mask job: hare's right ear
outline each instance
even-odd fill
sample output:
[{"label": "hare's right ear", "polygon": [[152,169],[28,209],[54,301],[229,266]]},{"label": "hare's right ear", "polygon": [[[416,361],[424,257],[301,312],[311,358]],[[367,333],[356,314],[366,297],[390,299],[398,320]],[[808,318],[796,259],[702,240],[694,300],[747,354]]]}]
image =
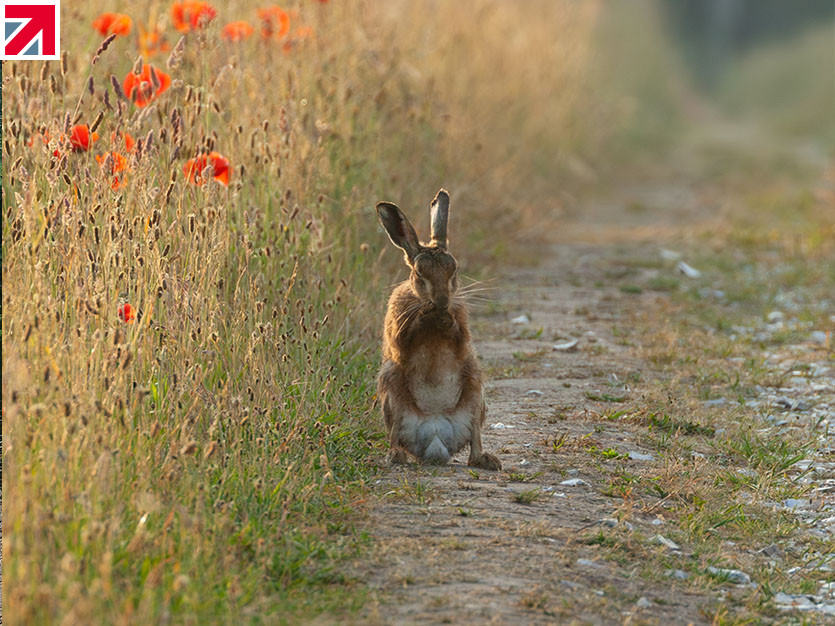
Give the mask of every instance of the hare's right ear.
[{"label": "hare's right ear", "polygon": [[431,230],[431,241],[444,250],[447,248],[447,229],[449,217],[449,213],[450,197],[448,192],[442,188],[438,192],[432,202],[430,208]]},{"label": "hare's right ear", "polygon": [[410,261],[419,253],[420,247],[419,241],[415,230],[409,221],[399,208],[395,204],[388,202],[380,202],[376,204],[376,209],[380,222],[386,231],[393,244],[403,250]]}]

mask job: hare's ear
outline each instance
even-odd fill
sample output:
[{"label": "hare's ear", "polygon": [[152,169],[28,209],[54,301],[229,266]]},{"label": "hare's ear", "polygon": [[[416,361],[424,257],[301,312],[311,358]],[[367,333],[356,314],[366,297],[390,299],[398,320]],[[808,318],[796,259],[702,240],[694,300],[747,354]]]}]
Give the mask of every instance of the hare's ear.
[{"label": "hare's ear", "polygon": [[395,204],[388,202],[379,202],[376,206],[376,210],[380,222],[386,231],[393,244],[403,250],[410,261],[417,255],[420,249],[419,241],[415,230],[409,221],[403,213]]},{"label": "hare's ear", "polygon": [[443,249],[446,249],[448,244],[447,233],[447,229],[449,214],[450,195],[445,189],[440,189],[433,200],[430,208],[431,226],[431,241]]}]

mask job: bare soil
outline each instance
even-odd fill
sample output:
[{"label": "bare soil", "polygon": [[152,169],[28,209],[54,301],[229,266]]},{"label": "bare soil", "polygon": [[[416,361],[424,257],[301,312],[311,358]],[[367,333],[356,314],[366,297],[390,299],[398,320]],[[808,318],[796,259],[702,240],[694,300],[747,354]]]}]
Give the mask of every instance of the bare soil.
[{"label": "bare soil", "polygon": [[[619,406],[615,400],[640,394],[640,383],[649,373],[645,363],[615,335],[619,326],[628,324],[639,300],[615,288],[598,288],[614,258],[642,249],[633,236],[646,236],[689,217],[687,203],[675,202],[680,214],[661,216],[656,210],[625,216],[623,224],[597,220],[587,212],[564,232],[569,237],[596,243],[559,243],[543,248],[542,260],[533,267],[512,270],[495,280],[495,314],[473,308],[473,331],[487,375],[488,424],[484,434],[485,450],[498,453],[504,465],[502,472],[474,471],[466,465],[466,450],[445,467],[394,466],[379,480],[379,500],[366,527],[374,538],[373,562],[359,567],[358,575],[377,591],[360,621],[403,624],[438,623],[621,623],[637,617],[641,623],[698,623],[705,620],[700,611],[712,598],[679,590],[672,582],[651,582],[636,576],[634,564],[598,560],[594,546],[585,543],[596,527],[614,523],[620,501],[602,493],[609,481],[589,459],[588,443],[624,454],[642,452],[638,430],[598,419],[601,411]],[[651,507],[629,523],[657,534],[660,509]],[[650,191],[648,201],[682,189]],[[578,345],[567,351],[552,348],[576,340]],[[613,208],[600,203],[596,211],[611,216]],[[629,460],[635,472],[648,461]],[[612,231],[629,243],[613,244]]]}]

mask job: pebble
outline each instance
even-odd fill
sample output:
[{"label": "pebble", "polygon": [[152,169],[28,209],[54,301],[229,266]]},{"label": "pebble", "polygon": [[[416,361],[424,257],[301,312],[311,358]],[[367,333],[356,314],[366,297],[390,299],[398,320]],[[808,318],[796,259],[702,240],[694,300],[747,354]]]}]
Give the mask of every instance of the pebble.
[{"label": "pebble", "polygon": [[698,292],[701,298],[705,299],[711,297],[721,300],[725,298],[725,292],[721,290],[707,287],[702,287]]},{"label": "pebble", "polygon": [[594,561],[587,559],[583,558],[579,558],[576,562],[577,565],[588,567],[596,567],[594,568],[600,567],[600,564]]},{"label": "pebble", "polygon": [[677,569],[669,569],[665,571],[665,576],[681,580],[685,580],[689,578],[689,574],[683,570]]},{"label": "pebble", "polygon": [[492,424],[490,426],[491,429],[512,429],[516,427],[513,425],[507,425],[503,423],[499,422]]},{"label": "pebble", "polygon": [[676,543],[660,534],[656,534],[650,539],[650,543],[662,545],[672,550],[680,550],[680,546]]},{"label": "pebble", "polygon": [[758,551],[771,558],[776,558],[780,559],[783,558],[785,554],[781,548],[776,544],[772,543]]},{"label": "pebble", "polygon": [[809,336],[809,340],[814,343],[821,345],[825,345],[827,342],[827,333],[823,331],[813,331]]},{"label": "pebble", "polygon": [[558,484],[565,486],[591,486],[588,482],[580,478],[574,478],[563,481]]},{"label": "pebble", "polygon": [[766,319],[768,323],[773,324],[784,320],[785,316],[784,312],[777,310],[775,310],[768,313]]},{"label": "pebble", "polygon": [[640,453],[636,451],[631,451],[627,454],[631,460],[644,461],[650,461],[654,460],[653,454],[648,454]]},{"label": "pebble", "polygon": [[646,597],[642,597],[636,602],[636,606],[639,608],[648,608],[652,606],[652,602],[650,602]]},{"label": "pebble", "polygon": [[739,570],[718,568],[710,566],[706,569],[711,574],[725,578],[730,582],[737,584],[751,584],[751,579],[749,575]]},{"label": "pebble", "polygon": [[826,615],[831,615],[835,616],[835,604],[823,602],[823,599],[813,595],[795,595],[778,592],[773,597],[776,607],[781,610],[817,611]]},{"label": "pebble", "polygon": [[683,261],[679,261],[677,268],[680,272],[686,275],[687,277],[696,279],[701,277],[702,273],[698,270]]},{"label": "pebble", "polygon": [[530,322],[530,318],[525,314],[524,314],[512,319],[510,323],[519,325],[526,324]]},{"label": "pebble", "polygon": [[570,341],[558,343],[553,345],[552,348],[555,351],[573,351],[579,343],[579,339],[575,339]]},{"label": "pebble", "polygon": [[654,525],[659,526],[657,525],[662,525],[665,523],[664,520],[660,519],[661,518],[656,518],[651,521],[651,524]]},{"label": "pebble", "polygon": [[527,396],[532,396],[539,397],[544,396],[544,392],[540,390],[536,389],[530,389],[532,390],[528,390],[525,394]]}]

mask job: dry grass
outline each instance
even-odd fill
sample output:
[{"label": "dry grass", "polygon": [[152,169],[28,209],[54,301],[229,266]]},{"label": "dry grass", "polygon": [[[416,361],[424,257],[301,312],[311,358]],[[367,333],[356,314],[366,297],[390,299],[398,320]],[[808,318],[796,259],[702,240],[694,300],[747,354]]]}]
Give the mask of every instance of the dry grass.
[{"label": "dry grass", "polygon": [[[272,621],[355,607],[362,599],[361,589],[335,574],[334,564],[362,542],[351,530],[379,432],[372,404],[377,315],[392,273],[380,267],[387,249],[373,217],[372,203],[384,195],[416,215],[441,184],[455,195],[454,245],[465,267],[503,254],[535,199],[557,206],[556,194],[542,195],[543,173],[570,171],[570,157],[595,125],[580,113],[589,32],[597,3],[538,3],[524,8],[506,3],[303,3],[293,19],[316,33],[288,52],[257,37],[237,45],[219,40],[224,22],[254,17],[254,2],[230,3],[206,30],[185,36],[183,57],[169,69],[173,86],[146,109],[118,99],[109,76],[122,80],[135,64],[135,38],[117,38],[93,67],[90,62],[101,42],[90,29],[98,4],[64,3],[62,34],[67,63],[3,63],[3,615],[9,623],[122,623]],[[233,165],[230,185],[191,186],[183,175],[184,161],[214,149]],[[123,130],[144,141],[128,158],[129,172],[116,191],[93,156],[121,148],[109,136]],[[72,153],[59,139],[71,124],[95,124],[101,140],[88,152]],[[139,3],[124,8],[136,20],[167,24],[164,5]],[[139,312],[133,324],[123,323],[116,312],[125,300]],[[165,70],[165,54],[149,61]]]},{"label": "dry grass", "polygon": [[[640,404],[608,412],[611,420],[645,427],[640,442],[659,457],[658,466],[639,474],[612,476],[608,494],[621,499],[619,517],[661,515],[667,523],[658,530],[684,547],[681,554],[647,549],[638,557],[645,562],[643,576],[657,581],[668,568],[685,570],[691,577],[675,584],[694,589],[727,589],[726,581],[705,572],[708,565],[750,572],[759,587],[728,593],[721,606],[721,624],[778,616],[770,601],[775,593],[816,593],[822,581],[831,581],[832,545],[809,527],[809,519],[796,518],[778,504],[790,498],[815,498],[814,485],[802,480],[807,474],[798,461],[826,458],[826,423],[793,429],[773,428],[766,415],[779,411],[751,402],[760,398],[764,388],[785,388],[790,374],[767,363],[766,357],[787,344],[800,344],[792,370],[803,370],[805,363],[831,362],[832,346],[807,344],[808,331],[774,335],[767,345],[732,330],[740,325],[761,329],[770,310],[785,310],[809,329],[832,330],[831,294],[835,288],[832,171],[805,171],[802,177],[775,170],[766,185],[737,175],[716,181],[728,201],[721,221],[710,231],[682,234],[695,239],[697,245],[680,244],[685,258],[704,273],[698,284],[722,291],[723,298],[704,297],[693,282],[647,298],[642,314],[637,319],[639,352],[661,375],[645,383]],[[639,558],[624,545],[614,541],[607,545],[609,558],[623,563]],[[768,162],[753,160],[758,168],[769,168]],[[726,397],[724,405],[705,402]],[[787,299],[801,305],[786,309]]]}]

